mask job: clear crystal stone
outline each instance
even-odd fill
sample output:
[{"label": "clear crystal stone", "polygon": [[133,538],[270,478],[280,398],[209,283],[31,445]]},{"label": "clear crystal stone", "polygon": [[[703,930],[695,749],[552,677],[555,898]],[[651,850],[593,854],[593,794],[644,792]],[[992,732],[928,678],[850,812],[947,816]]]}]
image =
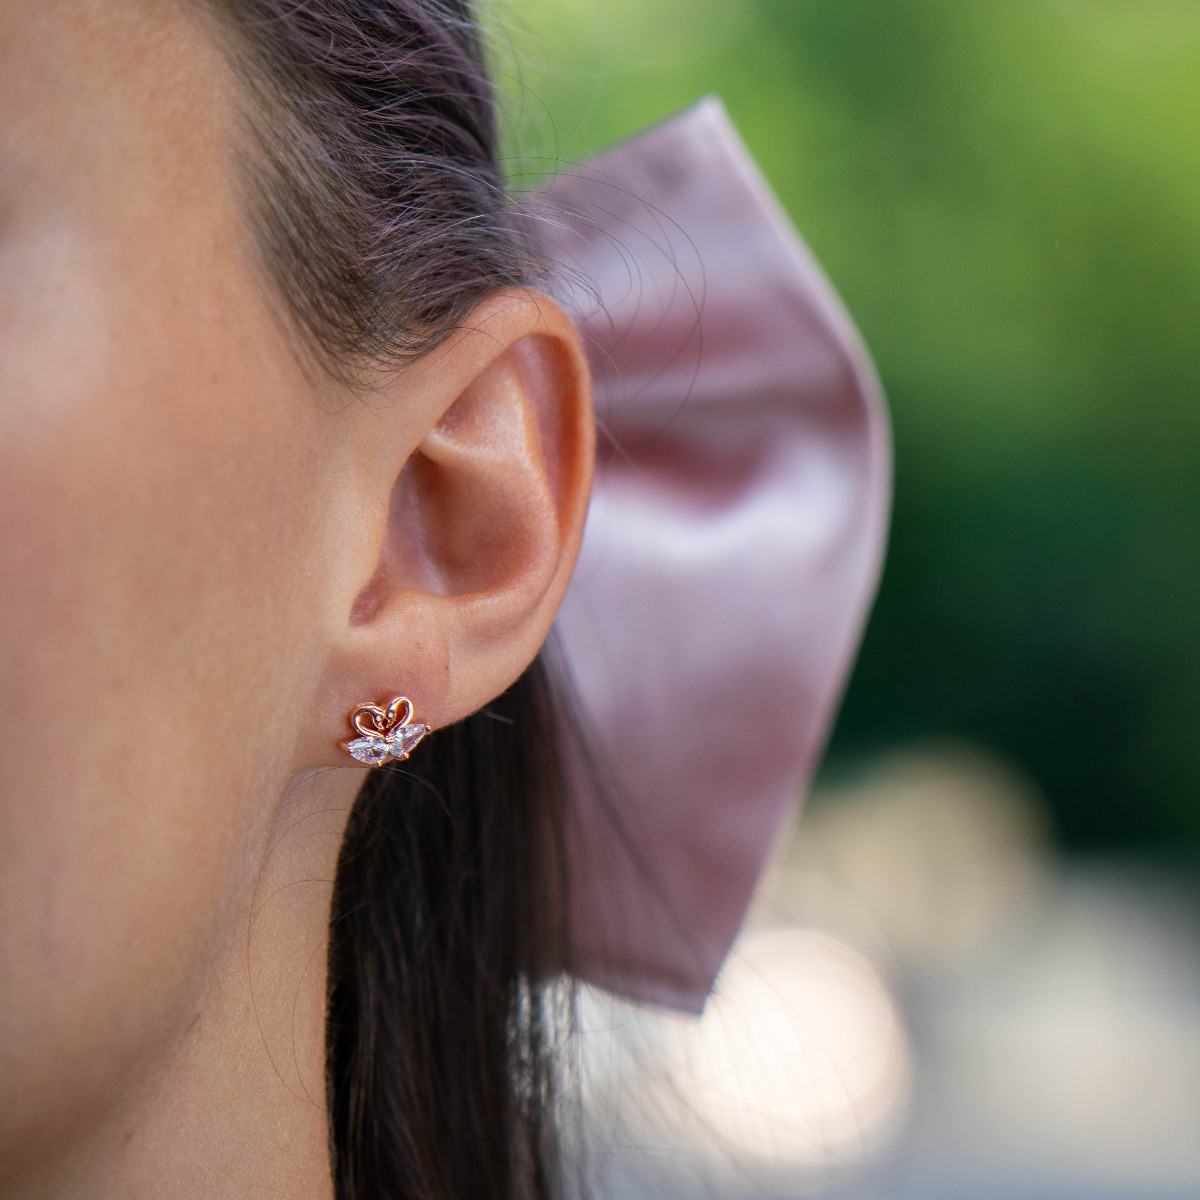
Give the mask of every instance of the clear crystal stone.
[{"label": "clear crystal stone", "polygon": [[346,747],[349,753],[357,760],[367,765],[376,766],[382,764],[389,756],[390,751],[389,744],[381,736],[364,736],[349,742]]},{"label": "clear crystal stone", "polygon": [[398,760],[406,759],[413,749],[428,732],[429,727],[423,723],[417,722],[402,726],[391,734],[388,740],[388,747],[392,756]]}]

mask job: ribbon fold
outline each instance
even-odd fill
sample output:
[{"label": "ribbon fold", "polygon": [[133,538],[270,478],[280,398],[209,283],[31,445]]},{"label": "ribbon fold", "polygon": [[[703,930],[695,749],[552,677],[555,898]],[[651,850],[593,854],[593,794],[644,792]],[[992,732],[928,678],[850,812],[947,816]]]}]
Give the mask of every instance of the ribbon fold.
[{"label": "ribbon fold", "polygon": [[745,914],[774,837],[807,787],[826,740],[858,646],[883,559],[891,482],[890,439],[881,390],[861,340],[830,284],[772,195],[717,100],[710,99],[550,183],[531,202],[561,276],[559,291],[585,337],[595,380],[599,442],[596,480],[579,564],[558,618],[557,631],[595,763],[576,745],[568,839],[572,968],[579,977],[636,1000],[700,1011]]}]

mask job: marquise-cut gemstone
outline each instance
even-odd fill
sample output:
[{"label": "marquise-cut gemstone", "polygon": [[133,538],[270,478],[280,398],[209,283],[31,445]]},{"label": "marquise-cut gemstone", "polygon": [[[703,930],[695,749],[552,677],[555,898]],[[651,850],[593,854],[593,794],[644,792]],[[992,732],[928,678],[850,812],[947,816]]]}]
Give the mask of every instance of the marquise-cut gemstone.
[{"label": "marquise-cut gemstone", "polygon": [[423,723],[417,722],[402,726],[389,736],[388,745],[391,755],[398,760],[405,759],[428,732],[429,727]]},{"label": "marquise-cut gemstone", "polygon": [[379,736],[364,736],[349,742],[346,747],[349,753],[357,760],[367,765],[376,766],[382,764],[389,756],[390,750],[388,742]]}]

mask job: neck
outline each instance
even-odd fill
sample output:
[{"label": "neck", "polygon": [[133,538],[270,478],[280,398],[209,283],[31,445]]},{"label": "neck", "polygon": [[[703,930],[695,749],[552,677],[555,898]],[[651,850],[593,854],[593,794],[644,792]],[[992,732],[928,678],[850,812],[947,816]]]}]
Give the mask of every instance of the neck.
[{"label": "neck", "polygon": [[268,838],[259,874],[248,891],[228,944],[214,965],[210,984],[167,1061],[147,1070],[138,1085],[40,1176],[6,1196],[4,1200],[93,1200],[113,1196],[166,1200],[219,1196],[231,1200],[333,1200],[325,1087],[326,950],[336,855],[357,782],[355,772],[330,772],[291,791]]}]

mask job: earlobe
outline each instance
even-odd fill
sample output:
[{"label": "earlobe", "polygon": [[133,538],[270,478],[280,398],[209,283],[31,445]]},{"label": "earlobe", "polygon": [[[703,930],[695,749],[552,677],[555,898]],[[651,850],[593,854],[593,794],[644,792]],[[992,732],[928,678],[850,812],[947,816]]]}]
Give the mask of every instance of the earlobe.
[{"label": "earlobe", "polygon": [[[341,704],[336,737],[345,737],[345,714],[358,704],[403,692],[412,699],[424,721],[437,728],[461,719],[504,690],[530,663],[547,635],[575,563],[590,493],[594,436],[589,373],[576,328],[552,299],[515,289],[486,300],[448,343],[393,381],[381,425],[386,429],[394,413],[396,448],[391,471],[376,471],[373,486],[386,489],[387,524],[374,573],[354,598],[328,677],[327,702]],[[424,425],[413,439],[412,418],[418,412]]]}]

